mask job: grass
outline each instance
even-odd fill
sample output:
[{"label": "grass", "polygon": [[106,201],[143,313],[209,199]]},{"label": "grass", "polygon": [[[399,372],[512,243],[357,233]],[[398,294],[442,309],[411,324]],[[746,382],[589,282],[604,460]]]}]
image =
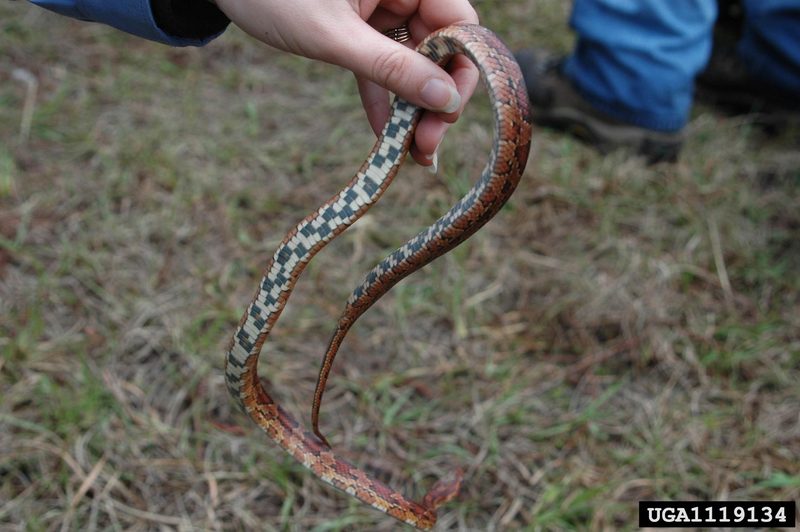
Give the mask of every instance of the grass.
[{"label": "grass", "polygon": [[[234,29],[203,50],[176,50],[128,37],[109,29],[62,19],[20,1],[0,5],[0,463],[0,530],[156,529],[392,530],[396,523],[321,484],[276,448],[231,406],[222,378],[223,349],[261,273],[260,268],[288,228],[345,184],[373,144],[349,74],[259,47]],[[728,118],[709,108],[696,107],[679,163],[650,166],[621,152],[602,156],[569,137],[539,129],[529,170],[508,208],[469,242],[394,288],[351,332],[334,371],[321,424],[338,450],[374,474],[417,498],[437,478],[458,465],[467,470],[463,495],[441,512],[442,530],[634,529],[639,499],[800,499],[800,387],[800,214],[798,128],[767,136],[752,117]],[[261,372],[285,406],[307,419],[319,358],[349,291],[375,262],[444,211],[481,169],[491,130],[485,96],[478,97],[443,145],[441,175],[434,177],[409,165],[373,212],[312,262],[265,351]],[[474,2],[484,21],[516,48],[534,43],[569,50],[568,5],[552,1],[496,2]],[[26,120],[27,80],[35,80],[34,108]]]}]

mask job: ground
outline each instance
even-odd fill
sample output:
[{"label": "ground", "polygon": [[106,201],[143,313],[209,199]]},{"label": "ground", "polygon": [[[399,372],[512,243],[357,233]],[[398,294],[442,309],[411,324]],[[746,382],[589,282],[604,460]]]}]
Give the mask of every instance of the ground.
[{"label": "ground", "polygon": [[[226,394],[222,372],[224,348],[258,281],[264,263],[286,231],[348,181],[374,142],[349,73],[266,49],[233,28],[205,49],[171,49],[95,25],[71,21],[16,0],[0,6],[0,530],[395,530],[397,523],[322,484],[284,454],[238,411]],[[507,207],[472,240],[397,286],[353,328],[337,361],[322,415],[322,426],[335,448],[385,482],[418,498],[440,476],[460,465],[467,473],[462,495],[440,511],[441,530],[635,529],[639,499],[800,500],[800,157],[797,126],[766,132],[754,116],[728,117],[709,107],[696,107],[688,131],[688,142],[677,163],[652,165],[619,151],[603,156],[572,138],[552,131],[536,130],[533,155],[521,185]],[[281,403],[307,422],[319,359],[349,292],[372,265],[446,210],[474,181],[491,143],[491,118],[482,93],[444,141],[438,177],[409,164],[370,215],[318,256],[303,277],[262,358],[261,373]],[[475,1],[482,20],[514,48],[534,44],[569,50],[568,4],[551,0],[507,2]]]}]

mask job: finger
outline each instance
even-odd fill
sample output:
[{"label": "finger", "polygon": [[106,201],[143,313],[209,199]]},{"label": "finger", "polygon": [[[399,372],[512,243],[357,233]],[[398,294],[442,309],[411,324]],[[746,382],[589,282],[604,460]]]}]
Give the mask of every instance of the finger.
[{"label": "finger", "polygon": [[402,2],[403,5],[391,6],[380,5],[376,8],[367,20],[368,24],[380,32],[406,24],[411,16],[416,12],[416,2]]},{"label": "finger", "polygon": [[[439,115],[445,122],[453,123],[457,120],[463,110],[463,107],[473,94],[479,79],[479,73],[477,67],[465,55],[457,55],[445,66],[446,70],[454,81],[457,89],[461,97],[461,106],[455,111],[451,113],[444,113],[440,112]],[[404,44],[408,45],[412,43],[420,42],[432,32],[432,31],[419,16],[414,16],[407,22],[413,39]]]},{"label": "finger", "polygon": [[386,11],[403,17],[407,17],[419,10],[420,0],[380,0],[378,6],[375,11]]},{"label": "finger", "polygon": [[409,101],[426,109],[448,113],[455,112],[461,104],[461,97],[454,81],[448,73],[428,59],[381,34],[362,21],[349,23],[351,27],[344,34],[350,38],[337,40],[331,47],[335,56],[328,58],[329,61],[343,66],[355,72],[357,76],[368,79]]},{"label": "finger", "polygon": [[411,146],[410,153],[415,162],[421,166],[428,167],[433,166],[433,156],[424,155],[419,152],[414,145]]},{"label": "finger", "polygon": [[432,164],[435,155],[449,127],[449,124],[441,120],[435,113],[425,112],[421,118],[416,131],[411,153],[415,161],[421,165],[428,166]]},{"label": "finger", "polygon": [[420,0],[418,11],[420,17],[430,29],[434,29],[457,23],[479,24],[479,21],[477,13],[469,2],[458,0]]},{"label": "finger", "polygon": [[447,69],[454,81],[461,98],[461,105],[454,113],[438,113],[439,118],[444,121],[450,123],[454,123],[460,116],[466,104],[472,96],[476,88],[480,77],[478,69],[465,55],[457,55],[451,61]]},{"label": "finger", "polygon": [[390,102],[388,91],[375,83],[369,80],[361,78],[357,78],[357,84],[361,100],[367,116],[370,126],[376,135],[380,134],[389,116]]}]

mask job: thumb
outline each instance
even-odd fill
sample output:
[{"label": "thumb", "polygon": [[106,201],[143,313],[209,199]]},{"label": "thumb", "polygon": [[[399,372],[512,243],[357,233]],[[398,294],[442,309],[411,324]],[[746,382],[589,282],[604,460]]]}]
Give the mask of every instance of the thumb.
[{"label": "thumb", "polygon": [[338,57],[331,61],[351,70],[359,77],[368,79],[416,105],[432,111],[450,113],[457,111],[461,105],[461,97],[451,76],[443,69],[430,60],[411,49],[383,35],[362,21],[360,26],[342,45]]}]

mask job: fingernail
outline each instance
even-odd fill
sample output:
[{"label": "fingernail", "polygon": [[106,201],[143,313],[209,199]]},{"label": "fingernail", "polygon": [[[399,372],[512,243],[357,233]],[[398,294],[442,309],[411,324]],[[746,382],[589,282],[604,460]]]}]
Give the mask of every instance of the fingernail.
[{"label": "fingernail", "polygon": [[428,172],[433,175],[437,175],[438,171],[438,151],[425,158],[433,163],[427,167]]},{"label": "fingernail", "polygon": [[461,97],[455,88],[443,80],[436,78],[432,78],[427,81],[423,87],[421,93],[421,98],[428,108],[438,111],[449,113],[455,112],[460,107]]}]

